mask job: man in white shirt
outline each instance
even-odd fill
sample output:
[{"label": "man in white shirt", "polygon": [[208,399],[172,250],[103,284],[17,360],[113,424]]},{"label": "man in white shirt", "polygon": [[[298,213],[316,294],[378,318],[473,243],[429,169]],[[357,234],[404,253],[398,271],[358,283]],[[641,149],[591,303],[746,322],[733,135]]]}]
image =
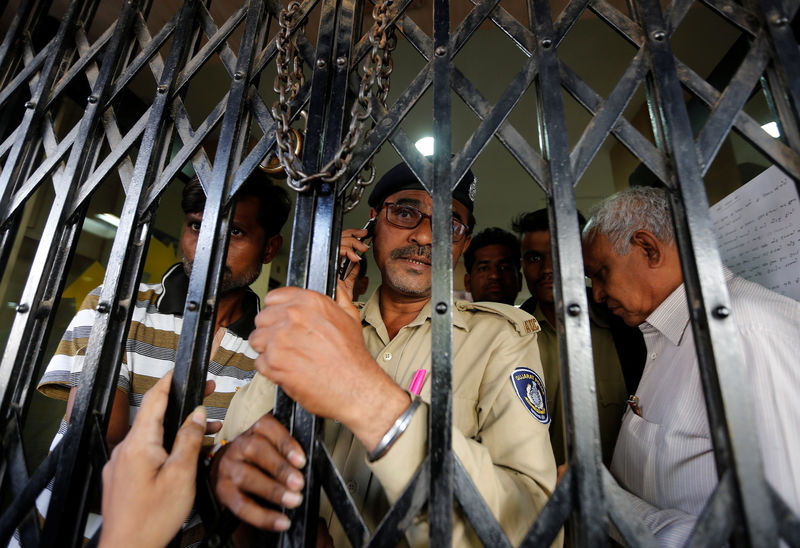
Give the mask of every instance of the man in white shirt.
[{"label": "man in white shirt", "polygon": [[[647,362],[636,394],[639,404],[626,410],[612,460],[611,472],[628,492],[641,517],[663,546],[684,545],[718,480],[685,291],[666,192],[660,189],[637,187],[617,193],[596,206],[583,232],[585,269],[592,282],[593,297],[630,325],[641,328],[647,348]],[[738,277],[725,268],[725,277],[731,299],[732,313],[743,351],[759,444],[768,482],[795,513],[800,512],[800,417],[800,369],[796,366],[800,350],[800,303]]]}]

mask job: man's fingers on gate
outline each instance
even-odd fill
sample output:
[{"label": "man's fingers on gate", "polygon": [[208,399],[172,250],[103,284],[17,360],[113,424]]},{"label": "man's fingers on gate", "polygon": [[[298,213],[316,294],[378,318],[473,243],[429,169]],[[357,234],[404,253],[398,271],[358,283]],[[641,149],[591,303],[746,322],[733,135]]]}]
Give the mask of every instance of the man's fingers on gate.
[{"label": "man's fingers on gate", "polygon": [[202,406],[198,406],[186,419],[178,431],[170,454],[160,473],[171,471],[167,476],[173,474],[178,477],[190,478],[193,483],[196,472],[196,464],[206,430],[206,409]]},{"label": "man's fingers on gate", "polygon": [[222,426],[222,421],[206,421],[205,434],[207,435],[211,435],[215,434],[221,430]]},{"label": "man's fingers on gate", "polygon": [[[266,470],[257,464],[241,460],[232,460],[228,459],[228,463],[222,462],[219,469],[220,478],[218,484],[218,491],[222,489],[220,496],[229,499],[234,495],[228,490],[233,488],[237,491],[254,496],[274,504],[291,508],[299,506],[303,499],[302,493],[296,490],[287,489],[286,485],[277,479],[270,476]],[[229,501],[222,501],[227,505]]]},{"label": "man's fingers on gate", "polygon": [[[298,296],[303,294],[307,290],[297,287],[291,286],[287,286],[272,290],[265,296],[263,301],[265,309],[261,312],[266,312],[267,307],[274,307],[293,302]],[[263,314],[260,314],[256,317],[260,316]]]},{"label": "man's fingers on gate", "polygon": [[221,502],[237,516],[241,520],[251,525],[260,529],[275,531],[283,531],[288,530],[291,524],[290,519],[280,512],[263,506],[247,495],[243,492],[235,488],[232,484],[228,484],[217,490],[217,494]]},{"label": "man's fingers on gate", "polygon": [[[279,452],[280,455],[293,467],[297,469],[303,468],[306,463],[306,456],[300,444],[293,438],[282,424],[273,415],[269,414],[263,416],[251,427],[251,431],[270,441]],[[302,488],[302,475],[298,474],[301,482],[297,489]]]}]

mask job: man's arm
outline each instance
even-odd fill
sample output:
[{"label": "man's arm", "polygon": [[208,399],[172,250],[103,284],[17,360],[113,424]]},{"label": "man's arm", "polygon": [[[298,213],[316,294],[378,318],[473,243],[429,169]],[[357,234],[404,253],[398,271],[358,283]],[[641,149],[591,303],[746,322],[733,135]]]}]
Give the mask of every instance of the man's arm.
[{"label": "man's arm", "polygon": [[[491,328],[485,332],[472,328],[461,348],[456,350],[455,362],[481,352],[476,347],[481,347],[487,358],[482,374],[477,402],[465,401],[454,392],[452,443],[454,451],[490,509],[514,545],[519,543],[547,501],[555,486],[555,464],[549,440],[547,419],[537,419],[517,394],[512,377],[512,370],[522,367],[542,376],[535,336],[531,334],[520,336],[502,319],[496,317],[490,322]],[[426,455],[428,448],[428,409],[426,405],[418,411],[410,427],[386,455],[370,466],[392,502],[399,496]],[[454,521],[454,545],[468,545],[471,533],[461,519]],[[458,382],[457,370],[465,364],[454,363],[454,382]],[[467,366],[481,368],[482,364],[477,360]],[[424,527],[418,534],[425,534]]]},{"label": "man's arm", "polygon": [[800,438],[796,435],[800,428],[800,400],[796,397],[800,390],[800,373],[797,366],[797,357],[800,353],[800,330],[797,326],[786,323],[781,326],[762,324],[740,328],[739,333],[747,367],[757,435],[766,478],[772,487],[796,514],[800,516]]},{"label": "man's arm", "polygon": [[[97,304],[100,288],[96,288],[86,296],[66,330],[39,383],[38,390],[47,396],[68,401],[64,421],[69,422],[77,389],[77,383],[82,371],[84,358],[89,335],[96,316],[95,308]],[[107,433],[107,440],[110,450],[122,440],[128,431],[130,416],[127,390],[129,386],[128,379],[129,373],[124,362],[120,371]]]},{"label": "man's arm", "polygon": [[[115,392],[112,410],[106,436],[106,440],[110,450],[122,441],[128,432],[130,418],[128,396],[126,392],[118,388]],[[64,421],[69,423],[76,393],[78,388],[74,385],[70,390],[67,402],[67,406]]]},{"label": "man's arm", "polygon": [[[691,534],[697,520],[697,516],[683,512],[677,509],[661,509],[624,490],[620,490],[632,506],[635,513],[644,523],[653,534],[662,547],[680,547],[684,545]],[[612,525],[610,532],[613,538],[624,545],[624,541],[616,528]]]}]

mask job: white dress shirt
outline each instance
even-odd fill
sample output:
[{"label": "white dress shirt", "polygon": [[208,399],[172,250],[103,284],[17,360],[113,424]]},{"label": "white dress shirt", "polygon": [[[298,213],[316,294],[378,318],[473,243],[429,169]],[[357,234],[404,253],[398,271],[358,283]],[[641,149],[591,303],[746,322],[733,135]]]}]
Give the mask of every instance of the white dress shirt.
[{"label": "white dress shirt", "polygon": [[[682,284],[640,325],[647,348],[647,360],[637,392],[641,416],[626,410],[612,461],[611,472],[626,490],[643,520],[663,546],[680,546],[685,543],[718,481],[686,297]],[[767,480],[796,514],[800,510],[800,379],[800,303],[736,276],[726,268],[725,274],[732,305],[732,317],[739,333],[752,399],[757,434]]]}]

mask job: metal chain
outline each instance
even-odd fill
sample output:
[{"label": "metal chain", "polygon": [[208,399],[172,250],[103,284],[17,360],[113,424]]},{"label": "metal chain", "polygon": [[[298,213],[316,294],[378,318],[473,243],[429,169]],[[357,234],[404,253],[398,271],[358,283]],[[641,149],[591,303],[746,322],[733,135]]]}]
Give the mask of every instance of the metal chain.
[{"label": "metal chain", "polygon": [[[314,181],[333,183],[343,176],[352,161],[353,151],[361,140],[371,129],[365,132],[364,128],[372,113],[371,96],[384,106],[390,87],[390,76],[393,68],[391,54],[397,42],[391,22],[391,7],[394,0],[382,0],[375,5],[372,13],[374,22],[369,34],[369,40],[372,47],[364,62],[358,94],[350,112],[351,117],[349,127],[333,159],[316,174],[306,174],[300,169],[301,164],[293,145],[291,133],[291,103],[304,83],[302,64],[293,35],[292,20],[300,11],[300,3],[294,0],[279,14],[279,31],[276,37],[277,54],[276,59],[277,73],[274,83],[274,89],[278,94],[278,100],[273,104],[272,113],[278,124],[276,131],[276,155],[287,175],[289,186],[300,192],[308,190]],[[365,188],[375,180],[375,169],[370,158],[360,172],[345,201],[345,211],[350,211],[360,200]],[[292,72],[288,71],[291,58]]]}]

